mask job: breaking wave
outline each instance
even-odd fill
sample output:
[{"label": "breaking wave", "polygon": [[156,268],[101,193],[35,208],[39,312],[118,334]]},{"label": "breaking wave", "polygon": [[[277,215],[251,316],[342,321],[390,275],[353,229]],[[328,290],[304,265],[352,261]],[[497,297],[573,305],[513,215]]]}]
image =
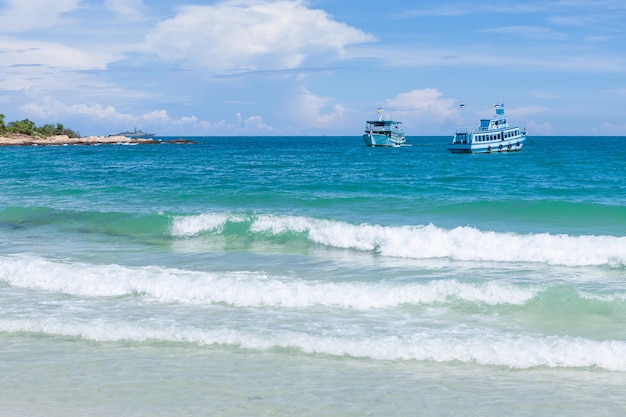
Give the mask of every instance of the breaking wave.
[{"label": "breaking wave", "polygon": [[366,224],[351,224],[346,222],[298,216],[278,215],[246,215],[223,213],[209,213],[197,215],[173,217],[171,232],[174,237],[181,238],[231,233],[243,233],[255,239],[283,237],[295,239],[303,237],[313,244],[319,244],[333,248],[375,252],[385,256],[412,258],[416,259],[445,258],[461,261],[531,262],[570,266],[600,266],[623,267],[626,263],[626,237],[603,235],[583,235],[579,236],[543,233],[527,234],[485,231],[470,226],[445,229],[431,224],[390,226]]}]

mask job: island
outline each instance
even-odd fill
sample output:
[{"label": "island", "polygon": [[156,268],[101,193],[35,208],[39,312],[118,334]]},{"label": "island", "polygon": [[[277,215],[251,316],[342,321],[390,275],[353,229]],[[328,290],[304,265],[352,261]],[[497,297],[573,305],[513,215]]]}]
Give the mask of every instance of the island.
[{"label": "island", "polygon": [[176,144],[190,144],[196,142],[189,140],[180,138],[166,141],[160,139],[132,137],[122,135],[94,136],[83,137],[79,134],[71,129],[67,128],[60,123],[54,124],[46,124],[38,128],[35,123],[28,119],[6,123],[4,114],[0,114],[0,146],[24,146],[79,145],[120,144],[161,144],[165,143]]},{"label": "island", "polygon": [[67,135],[53,135],[45,137],[37,135],[30,135],[19,133],[12,133],[0,136],[0,146],[31,146],[76,145],[122,144],[191,144],[196,142],[191,140],[179,138],[165,141],[158,139],[151,139],[131,138],[124,136],[99,136],[77,137],[71,137]]}]

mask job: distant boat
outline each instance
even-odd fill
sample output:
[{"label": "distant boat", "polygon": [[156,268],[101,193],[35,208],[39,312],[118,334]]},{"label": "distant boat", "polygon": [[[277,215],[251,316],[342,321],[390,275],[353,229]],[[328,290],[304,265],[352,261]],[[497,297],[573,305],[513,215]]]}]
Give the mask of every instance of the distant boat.
[{"label": "distant boat", "polygon": [[448,150],[453,153],[482,153],[503,152],[520,151],[526,139],[526,131],[521,129],[516,125],[509,125],[504,113],[504,104],[495,104],[496,112],[494,117],[487,119],[481,119],[479,127],[475,128],[461,128],[457,130],[452,141],[448,146]]},{"label": "distant boat", "polygon": [[402,122],[390,120],[383,120],[382,108],[378,108],[379,120],[366,121],[365,132],[363,136],[364,141],[367,146],[393,147],[406,146],[405,134],[402,128],[399,126]]},{"label": "distant boat", "polygon": [[110,136],[124,136],[133,139],[147,138],[151,138],[155,136],[155,134],[153,133],[147,133],[142,131],[135,128],[134,131],[127,131],[109,135]]}]

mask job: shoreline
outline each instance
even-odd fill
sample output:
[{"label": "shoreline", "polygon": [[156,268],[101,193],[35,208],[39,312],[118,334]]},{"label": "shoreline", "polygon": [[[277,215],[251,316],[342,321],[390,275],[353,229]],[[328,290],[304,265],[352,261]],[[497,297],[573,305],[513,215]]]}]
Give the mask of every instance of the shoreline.
[{"label": "shoreline", "polygon": [[79,137],[71,138],[66,135],[57,135],[44,138],[21,134],[12,134],[9,136],[0,136],[0,146],[40,146],[63,145],[87,145],[110,144],[162,144],[166,143],[173,144],[190,144],[195,142],[188,140],[180,139],[164,141],[152,139],[134,139],[124,136],[97,136]]}]

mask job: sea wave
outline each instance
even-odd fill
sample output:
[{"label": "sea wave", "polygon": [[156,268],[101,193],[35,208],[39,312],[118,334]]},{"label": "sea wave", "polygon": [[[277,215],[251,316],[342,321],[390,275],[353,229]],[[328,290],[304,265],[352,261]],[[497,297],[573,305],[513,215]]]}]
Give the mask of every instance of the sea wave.
[{"label": "sea wave", "polygon": [[385,256],[419,259],[444,258],[461,261],[526,262],[570,266],[599,266],[622,267],[626,265],[626,237],[603,235],[582,235],[578,236],[562,234],[536,233],[523,234],[519,233],[486,231],[469,226],[446,229],[431,224],[390,226],[371,224],[353,224],[340,221],[298,216],[264,214],[250,215],[223,213],[207,213],[198,215],[173,217],[171,228],[172,237],[187,238],[200,235],[223,234],[230,224],[238,224],[248,236],[259,239],[285,236],[297,239],[302,236],[312,243],[324,245],[333,248],[375,252]]},{"label": "sea wave", "polygon": [[490,305],[524,305],[546,289],[541,285],[518,285],[505,282],[493,281],[473,283],[450,279],[443,279],[424,282],[334,282],[310,281],[291,277],[269,276],[262,272],[238,271],[207,272],[167,268],[157,266],[131,267],[116,265],[96,265],[77,262],[53,261],[30,255],[17,256],[0,256],[0,280],[15,287],[54,292],[83,297],[109,297],[140,296],[164,303],[174,302],[188,304],[223,304],[241,307],[269,307],[303,308],[318,306],[345,309],[365,310],[375,308],[392,308],[404,305],[431,305],[437,303],[467,302]]},{"label": "sea wave", "polygon": [[517,335],[496,333],[486,334],[467,334],[422,332],[406,337],[371,337],[364,339],[350,336],[342,337],[305,334],[300,332],[276,330],[272,332],[253,333],[225,328],[209,330],[192,327],[166,326],[152,327],[126,323],[100,322],[91,323],[58,321],[54,319],[39,320],[17,319],[0,319],[0,331],[12,333],[19,332],[32,332],[55,336],[74,337],[101,342],[129,341],[138,343],[163,342],[192,344],[200,346],[220,345],[253,350],[294,349],[307,354],[318,354],[379,360],[410,360],[440,362],[456,362],[521,369],[540,367],[585,368],[591,367],[613,371],[626,372],[626,342],[613,340],[599,341],[578,337]]}]

